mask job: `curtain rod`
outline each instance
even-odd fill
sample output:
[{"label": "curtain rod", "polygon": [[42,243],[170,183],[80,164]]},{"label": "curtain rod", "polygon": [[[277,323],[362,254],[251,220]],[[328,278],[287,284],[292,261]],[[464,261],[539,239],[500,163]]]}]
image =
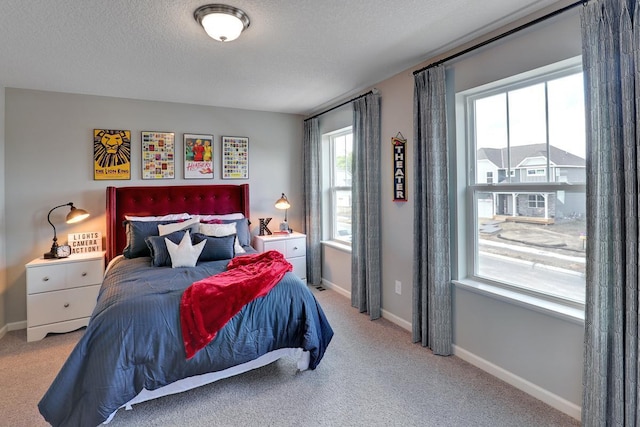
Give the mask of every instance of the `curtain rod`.
[{"label": "curtain rod", "polygon": [[521,25],[517,27],[472,46],[461,51],[453,54],[435,62],[413,72],[413,76],[426,70],[440,65],[451,60],[496,41],[534,25],[544,21],[582,4],[586,4],[589,0],[581,0],[576,2],[543,16]]},{"label": "curtain rod", "polygon": [[372,94],[377,93],[376,89],[367,92],[342,103],[316,114],[306,119],[303,121],[307,121],[320,116],[341,107],[366,96]]}]

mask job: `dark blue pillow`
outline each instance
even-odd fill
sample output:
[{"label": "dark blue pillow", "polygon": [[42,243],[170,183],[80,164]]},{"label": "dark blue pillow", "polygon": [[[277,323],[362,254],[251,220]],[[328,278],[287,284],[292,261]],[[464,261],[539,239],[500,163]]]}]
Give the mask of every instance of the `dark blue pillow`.
[{"label": "dark blue pillow", "polygon": [[195,245],[206,239],[206,243],[204,248],[198,259],[198,262],[222,260],[230,259],[234,257],[234,247],[236,235],[234,234],[221,237],[208,236],[200,233],[194,233],[192,236],[192,243]]},{"label": "dark blue pillow", "polygon": [[163,236],[148,236],[145,240],[150,252],[152,266],[157,267],[168,266],[172,266],[172,260],[167,248],[165,238],[168,238],[172,243],[179,244],[186,232],[185,230],[180,230]]},{"label": "dark blue pillow", "polygon": [[227,224],[232,223],[236,223],[236,230],[239,243],[243,247],[251,244],[251,237],[249,229],[248,220],[246,217],[241,219],[231,220],[222,220],[222,223]]},{"label": "dark blue pillow", "polygon": [[[126,228],[127,244],[123,251],[124,258],[135,258],[139,257],[150,256],[150,252],[146,242],[146,238],[152,236],[159,236],[158,225],[163,224],[162,225],[180,222],[175,220],[159,221],[130,221],[126,220],[124,224]],[[190,227],[195,227],[195,231],[197,231],[197,224]]]}]

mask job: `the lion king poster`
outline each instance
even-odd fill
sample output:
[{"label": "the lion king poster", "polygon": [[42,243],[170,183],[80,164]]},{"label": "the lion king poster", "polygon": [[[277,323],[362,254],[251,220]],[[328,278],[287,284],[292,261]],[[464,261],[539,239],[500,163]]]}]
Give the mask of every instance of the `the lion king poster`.
[{"label": "the lion king poster", "polygon": [[114,130],[94,129],[94,180],[126,180],[130,179],[131,173],[131,130]]}]

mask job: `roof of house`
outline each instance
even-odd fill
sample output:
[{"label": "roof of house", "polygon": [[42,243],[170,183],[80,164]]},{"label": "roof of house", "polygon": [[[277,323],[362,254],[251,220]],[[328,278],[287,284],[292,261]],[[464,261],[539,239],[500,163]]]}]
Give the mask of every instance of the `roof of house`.
[{"label": "roof of house", "polygon": [[[514,168],[521,164],[525,159],[535,157],[547,157],[546,144],[528,144],[530,145],[512,146],[508,151],[507,147],[501,148],[480,148],[477,152],[477,159],[482,160],[487,159],[493,163],[499,168],[508,168],[508,161],[509,152],[511,156],[511,167]],[[585,159],[551,145],[549,148],[550,160],[553,164],[561,166],[585,166]]]}]

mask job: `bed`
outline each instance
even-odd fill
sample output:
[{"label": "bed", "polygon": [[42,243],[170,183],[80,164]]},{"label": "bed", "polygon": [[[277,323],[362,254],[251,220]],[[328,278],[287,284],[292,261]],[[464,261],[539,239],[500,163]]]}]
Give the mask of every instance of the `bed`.
[{"label": "bed", "polygon": [[[153,228],[154,224],[142,224],[150,216],[164,216],[162,225],[171,230],[194,221],[165,217],[170,214],[182,213],[204,225],[215,215],[214,223],[239,224],[249,219],[249,186],[237,185],[156,186],[152,187],[108,187],[106,193],[106,213],[107,221],[106,254],[108,265],[95,309],[85,332],[38,405],[41,414],[53,426],[76,425],[96,425],[110,421],[118,409],[159,397],[187,390],[263,366],[285,356],[294,357],[300,370],[316,369],[334,333],[320,306],[306,284],[290,271],[283,270],[265,294],[243,305],[204,346],[188,358],[181,320],[185,297],[196,284],[225,276],[233,264],[269,254],[257,254],[239,228],[230,236],[203,237],[203,248],[216,247],[214,256],[205,259],[201,254],[195,267],[172,267],[158,244],[171,245],[163,236],[149,235],[145,240],[151,253],[132,254],[137,226],[144,230]],[[181,242],[201,225],[191,225],[185,230],[174,231],[164,237],[177,235]],[[242,244],[243,253],[238,253],[238,244]],[[246,220],[238,222],[238,214]]]}]

